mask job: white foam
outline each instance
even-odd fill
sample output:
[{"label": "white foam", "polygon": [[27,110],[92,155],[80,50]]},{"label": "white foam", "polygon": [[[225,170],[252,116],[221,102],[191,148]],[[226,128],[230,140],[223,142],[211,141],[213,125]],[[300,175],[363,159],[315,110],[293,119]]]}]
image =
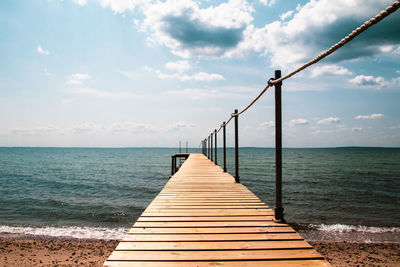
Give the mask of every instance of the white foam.
[{"label": "white foam", "polygon": [[111,240],[122,239],[127,232],[129,228],[117,228],[95,227],[83,227],[75,226],[55,227],[51,226],[39,227],[34,227],[12,226],[0,225],[0,233],[7,234],[18,234],[40,236],[63,237],[69,238],[88,239],[96,239]]},{"label": "white foam", "polygon": [[353,225],[337,224],[330,225],[322,224],[318,225],[312,224],[310,226],[315,229],[322,231],[331,232],[346,233],[353,232],[374,233],[400,233],[400,228],[394,227],[371,227],[359,225],[357,226]]}]

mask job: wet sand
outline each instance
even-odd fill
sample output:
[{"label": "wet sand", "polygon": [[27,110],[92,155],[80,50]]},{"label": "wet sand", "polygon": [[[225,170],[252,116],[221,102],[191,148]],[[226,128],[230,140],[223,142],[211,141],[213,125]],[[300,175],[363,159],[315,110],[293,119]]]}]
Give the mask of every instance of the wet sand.
[{"label": "wet sand", "polygon": [[[0,266],[80,266],[101,266],[119,242],[112,240],[94,240],[41,238],[35,237],[0,237]],[[400,266],[400,243],[357,243],[335,242],[309,242],[334,266]]]}]

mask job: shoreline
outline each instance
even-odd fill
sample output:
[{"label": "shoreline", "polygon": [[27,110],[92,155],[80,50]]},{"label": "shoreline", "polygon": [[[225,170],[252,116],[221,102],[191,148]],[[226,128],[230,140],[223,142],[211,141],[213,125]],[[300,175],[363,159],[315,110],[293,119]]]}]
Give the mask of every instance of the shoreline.
[{"label": "shoreline", "polygon": [[[0,266],[43,266],[66,265],[101,266],[118,244],[119,240],[80,239],[74,238],[58,238],[43,236],[17,235],[0,235]],[[367,243],[347,242],[309,241],[310,244],[320,253],[334,266],[398,266],[400,263],[400,243]]]}]

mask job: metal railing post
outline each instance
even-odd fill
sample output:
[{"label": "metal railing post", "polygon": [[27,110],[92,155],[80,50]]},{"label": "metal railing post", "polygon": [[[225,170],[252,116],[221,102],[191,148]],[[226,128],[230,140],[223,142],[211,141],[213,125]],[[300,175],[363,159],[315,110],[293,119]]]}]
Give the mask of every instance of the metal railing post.
[{"label": "metal railing post", "polygon": [[213,161],[213,133],[210,134],[211,144],[211,161]]},{"label": "metal railing post", "polygon": [[[281,87],[282,83],[276,83],[275,86],[275,162],[276,171],[275,194],[275,220],[280,221],[284,221],[282,199],[282,106],[281,91]],[[275,70],[275,79],[279,79],[281,76],[281,70]]]},{"label": "metal railing post", "polygon": [[207,155],[209,156],[207,156],[210,160],[210,136],[208,136],[208,147],[207,151],[208,149],[208,154]]},{"label": "metal railing post", "polygon": [[216,128],[214,132],[215,140],[215,165],[217,165],[217,132]]},{"label": "metal railing post", "polygon": [[226,164],[226,126],[224,121],[222,126],[223,128],[223,169],[225,173],[227,171]]},{"label": "metal railing post", "polygon": [[240,182],[239,175],[239,150],[238,152],[239,147],[238,136],[238,111],[236,108],[233,115],[234,116],[235,126],[235,182],[238,183]]},{"label": "metal railing post", "polygon": [[171,176],[174,175],[174,156],[171,156],[171,161],[172,159],[171,166]]}]

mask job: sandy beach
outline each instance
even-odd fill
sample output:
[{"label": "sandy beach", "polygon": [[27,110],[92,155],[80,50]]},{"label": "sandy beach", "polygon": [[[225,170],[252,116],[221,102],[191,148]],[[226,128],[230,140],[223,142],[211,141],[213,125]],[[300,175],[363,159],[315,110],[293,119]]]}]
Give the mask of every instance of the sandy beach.
[{"label": "sandy beach", "polygon": [[[78,265],[87,266],[102,266],[103,263],[119,242],[112,240],[60,239],[54,239],[31,237],[0,237],[0,266],[74,266]],[[334,266],[399,266],[400,262],[400,243],[359,243],[337,242],[309,242]]]}]

